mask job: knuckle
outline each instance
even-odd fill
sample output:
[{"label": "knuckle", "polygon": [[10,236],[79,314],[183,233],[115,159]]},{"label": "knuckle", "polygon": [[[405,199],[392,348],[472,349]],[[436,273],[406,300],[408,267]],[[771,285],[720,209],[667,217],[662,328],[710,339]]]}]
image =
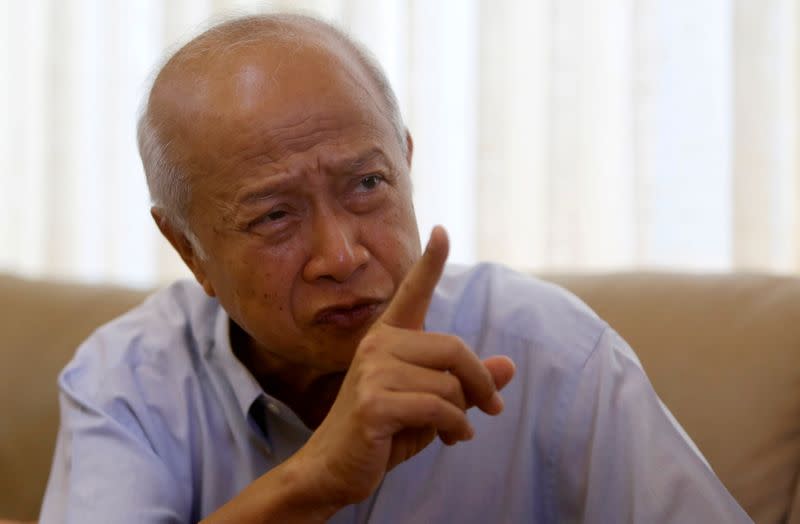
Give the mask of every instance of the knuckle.
[{"label": "knuckle", "polygon": [[457,402],[461,405],[463,396],[461,384],[456,378],[451,375],[447,374],[447,379],[443,381],[444,393],[447,398]]},{"label": "knuckle", "polygon": [[459,337],[455,335],[447,335],[445,342],[445,349],[450,357],[454,358],[458,356],[462,353],[467,349],[466,343]]},{"label": "knuckle", "polygon": [[385,367],[375,360],[370,360],[362,364],[360,375],[362,383],[368,386],[378,386],[384,383],[387,371],[386,371]]},{"label": "knuckle", "polygon": [[388,371],[385,359],[374,357],[370,358],[361,358],[355,371],[356,375],[356,382],[360,390],[369,389],[378,389],[385,383]]},{"label": "knuckle", "polygon": [[434,398],[424,404],[422,411],[425,419],[432,423],[438,423],[445,419],[446,412],[443,407],[440,399]]},{"label": "knuckle", "polygon": [[378,333],[371,331],[364,336],[359,344],[358,351],[362,356],[366,356],[373,355],[381,350],[381,338]]},{"label": "knuckle", "polygon": [[459,336],[455,335],[450,335],[452,336],[454,340],[454,344],[457,345],[459,351],[470,351],[469,345]]},{"label": "knuckle", "polygon": [[357,393],[355,402],[354,411],[359,418],[367,420],[379,416],[380,414],[382,402],[380,400],[378,392],[370,388],[360,388]]}]

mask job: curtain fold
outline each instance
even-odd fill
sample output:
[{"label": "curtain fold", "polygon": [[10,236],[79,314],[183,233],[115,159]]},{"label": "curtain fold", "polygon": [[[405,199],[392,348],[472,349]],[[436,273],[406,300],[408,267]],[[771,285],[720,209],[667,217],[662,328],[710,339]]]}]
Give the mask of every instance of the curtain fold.
[{"label": "curtain fold", "polygon": [[134,2],[91,0],[5,2],[0,25],[0,89],[6,116],[0,123],[0,270],[32,275],[149,286],[189,274],[150,220],[146,186],[135,146],[135,119],[151,73],[166,53],[214,20],[237,14],[286,9],[301,10],[335,22],[368,46],[386,69],[416,144],[412,173],[416,208],[423,237],[438,222],[451,230],[453,262],[492,260],[529,270],[593,271],[656,268],[701,271],[760,270],[795,273],[800,267],[800,0],[724,0],[659,2],[655,0],[311,0],[260,2],[245,0],[145,0]]},{"label": "curtain fold", "polygon": [[738,0],[735,6],[734,72],[735,101],[733,182],[734,186],[734,264],[754,268],[776,268],[790,272],[797,268],[798,232],[798,198],[800,191],[798,184],[798,138],[800,75],[800,57],[798,33],[800,11],[796,2],[778,1],[762,4]]}]

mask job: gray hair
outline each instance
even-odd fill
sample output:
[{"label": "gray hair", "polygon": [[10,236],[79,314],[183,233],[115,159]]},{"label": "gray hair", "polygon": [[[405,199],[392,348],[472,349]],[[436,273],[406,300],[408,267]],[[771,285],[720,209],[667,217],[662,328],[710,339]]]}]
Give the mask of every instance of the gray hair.
[{"label": "gray hair", "polygon": [[308,43],[304,38],[303,29],[311,28],[326,32],[345,45],[363,68],[385,102],[385,109],[395,132],[404,156],[408,153],[406,130],[396,97],[379,63],[367,49],[339,28],[311,16],[296,14],[263,14],[235,18],[214,25],[172,53],[157,70],[152,83],[145,96],[140,110],[137,131],[138,146],[153,207],[160,209],[168,221],[185,234],[200,258],[206,257],[195,234],[191,231],[188,221],[188,210],[191,196],[187,173],[174,158],[170,140],[160,122],[150,111],[150,99],[155,87],[164,71],[213,55],[222,55],[240,47],[259,44],[270,38],[283,42]]}]

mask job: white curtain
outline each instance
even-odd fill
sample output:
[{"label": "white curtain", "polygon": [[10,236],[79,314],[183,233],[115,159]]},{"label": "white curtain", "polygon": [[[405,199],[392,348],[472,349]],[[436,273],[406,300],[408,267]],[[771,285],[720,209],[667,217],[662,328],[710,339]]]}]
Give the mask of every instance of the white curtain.
[{"label": "white curtain", "polygon": [[797,272],[800,266],[800,0],[320,0],[271,2],[198,0],[8,0],[0,10],[0,89],[5,111],[0,123],[0,272],[150,286],[187,273],[157,232],[148,215],[148,198],[134,139],[136,112],[150,73],[166,52],[221,15],[299,8],[337,23],[369,47],[385,67],[415,140],[414,177],[416,206],[423,236],[438,222],[451,230],[453,261],[496,260],[524,269],[586,271],[655,268],[714,271],[751,270]]}]

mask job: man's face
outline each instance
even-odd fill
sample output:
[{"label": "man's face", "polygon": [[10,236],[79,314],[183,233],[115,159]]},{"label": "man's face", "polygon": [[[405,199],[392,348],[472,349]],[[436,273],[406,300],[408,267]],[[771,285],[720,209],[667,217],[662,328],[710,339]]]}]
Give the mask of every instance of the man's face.
[{"label": "man's face", "polygon": [[194,272],[208,293],[217,297],[230,316],[251,337],[262,356],[328,373],[346,369],[364,332],[382,311],[420,252],[419,237],[412,204],[409,175],[410,153],[405,156],[385,109],[385,103],[353,59],[314,48],[300,48],[281,59],[257,49],[244,50],[211,67],[204,79],[193,83],[192,94],[181,99],[182,115],[172,132],[180,138],[181,161],[191,172],[190,224],[208,257],[194,260]]}]

